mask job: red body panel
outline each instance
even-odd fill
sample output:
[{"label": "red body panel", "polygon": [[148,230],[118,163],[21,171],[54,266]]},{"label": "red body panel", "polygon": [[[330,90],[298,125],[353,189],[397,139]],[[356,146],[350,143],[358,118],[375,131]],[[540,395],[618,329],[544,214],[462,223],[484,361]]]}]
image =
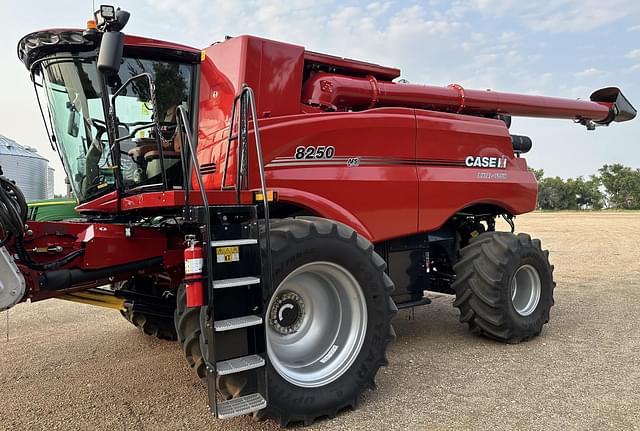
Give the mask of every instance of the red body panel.
[{"label": "red body panel", "polygon": [[[200,163],[216,163],[216,173],[205,176],[205,185],[209,190],[221,188],[232,100],[244,82],[250,85],[256,93],[268,188],[278,191],[279,200],[302,207],[318,215],[346,223],[371,240],[376,242],[438,228],[458,210],[477,203],[494,204],[514,214],[530,211],[535,206],[536,184],[533,175],[529,174],[524,163],[516,163],[508,131],[503,122],[475,117],[404,108],[371,109],[358,112],[329,112],[305,113],[301,110],[304,61],[325,64],[382,79],[392,79],[400,73],[396,69],[314,53],[307,53],[300,47],[243,35],[206,49],[206,59],[202,66],[198,137],[199,143],[198,155]],[[463,162],[468,155],[500,157],[508,156],[507,177],[478,179],[478,174],[487,170],[466,167]],[[335,147],[335,157],[327,160],[295,160],[294,153],[300,147]],[[254,156],[250,161],[250,187],[258,189],[257,163]],[[233,184],[235,177],[235,153],[232,146],[227,184]],[[450,162],[448,167],[427,163],[436,160]],[[357,160],[357,165],[348,165],[348,160]]]},{"label": "red body panel", "polygon": [[[30,233],[24,240],[24,246],[34,262],[42,264],[56,260],[75,251],[84,249],[84,253],[66,264],[63,268],[90,271],[114,267],[158,257],[162,258],[161,269],[178,282],[182,278],[183,254],[182,236],[174,237],[154,228],[137,226],[130,228],[130,234],[126,233],[127,225],[110,223],[40,222],[28,221]],[[29,289],[28,297],[35,301],[55,296],[61,292],[41,290],[41,277],[44,272],[32,270],[20,262],[19,267],[25,276]],[[120,277],[105,277],[87,285],[75,286],[70,290],[101,286],[126,277],[120,274]],[[59,246],[59,250],[47,252],[47,249],[54,249]]]},{"label": "red body panel", "polygon": [[[278,190],[279,200],[299,204],[324,217],[330,217],[354,227],[374,242],[416,232],[418,215],[418,188],[416,166],[411,162],[415,157],[415,138],[416,126],[414,109],[392,108],[355,113],[334,113],[303,115],[263,121],[260,128],[266,167],[267,183],[270,189]],[[325,160],[297,160],[293,158],[298,146],[335,146],[335,157]],[[348,166],[347,160],[357,158],[361,161],[358,166]],[[258,171],[253,164],[254,170],[249,174],[250,178],[257,178]],[[407,163],[393,163],[404,159]],[[352,224],[355,219],[361,226]]]},{"label": "red body panel", "polygon": [[[169,248],[167,236],[154,228],[134,227],[132,237],[125,237],[125,225],[109,223],[79,223],[57,222],[41,222],[29,221],[29,228],[32,233],[25,241],[25,249],[32,250],[60,245],[64,249],[53,257],[57,258],[74,250],[85,248],[85,254],[74,261],[76,267],[93,270],[115,266],[130,262],[161,256]],[[51,260],[51,255],[43,254],[44,259],[38,259],[38,254],[34,254],[34,260],[44,262]]]},{"label": "red body panel", "polygon": [[[216,173],[205,176],[205,186],[209,189],[219,189],[222,183],[221,164],[226,154],[226,141],[232,103],[234,97],[245,83],[254,89],[257,101],[257,111],[262,118],[275,117],[300,113],[300,89],[302,75],[304,48],[292,45],[248,36],[241,36],[207,48],[205,60],[202,65],[200,91],[198,145],[198,160],[202,164],[216,161],[218,168]],[[234,153],[231,152],[229,172],[235,172]],[[227,178],[233,181],[233,175]]]},{"label": "red body panel", "polygon": [[[422,111],[417,110],[417,128],[416,157],[418,161],[419,203],[420,214],[419,231],[430,231],[438,228],[454,213],[468,206],[478,204],[492,204],[500,207],[513,214],[519,214],[535,210],[537,191],[537,182],[527,170],[525,161],[514,156],[511,139],[503,121],[460,115]],[[469,154],[484,157],[504,157],[508,160],[505,169],[493,169],[465,166],[463,162],[457,166],[444,163],[440,167],[436,163],[440,161],[464,161]]]}]

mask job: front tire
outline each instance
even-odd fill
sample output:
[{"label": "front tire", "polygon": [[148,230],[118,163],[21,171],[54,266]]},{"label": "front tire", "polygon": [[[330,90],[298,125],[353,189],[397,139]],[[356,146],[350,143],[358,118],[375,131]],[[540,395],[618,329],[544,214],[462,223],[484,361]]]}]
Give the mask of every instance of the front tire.
[{"label": "front tire", "polygon": [[454,305],[460,309],[460,322],[467,323],[472,332],[503,342],[514,343],[528,340],[540,334],[543,327],[549,320],[550,309],[554,302],[553,295],[555,284],[553,277],[553,268],[548,259],[548,251],[542,250],[540,241],[525,234],[515,234],[503,232],[486,232],[471,240],[470,244],[461,250],[460,259],[454,266],[456,280],[452,286],[456,294]]},{"label": "front tire", "polygon": [[[322,218],[304,217],[274,223],[271,229],[271,240],[273,271],[273,287],[269,293],[270,307],[267,311],[267,342],[270,361],[267,370],[269,406],[259,413],[259,417],[272,417],[284,425],[293,422],[311,423],[319,417],[332,417],[345,408],[355,408],[360,395],[365,388],[374,388],[377,370],[388,363],[385,354],[387,345],[395,336],[390,322],[397,310],[390,296],[394,285],[385,273],[386,263],[375,251],[372,244],[345,225]],[[281,325],[276,317],[280,306],[298,301],[307,310],[299,312],[299,321],[290,318],[287,326]],[[299,352],[299,356],[290,354],[291,349]]]},{"label": "front tire", "polygon": [[[172,294],[170,298],[164,298],[163,293],[168,290],[166,286],[159,284],[154,278],[132,278],[132,279],[113,285],[112,289],[116,291],[122,290],[131,292],[139,295],[139,299],[129,303],[126,310],[120,312],[122,316],[132,324],[137,327],[145,334],[162,340],[171,341],[177,341],[177,336],[174,324],[174,320],[169,310],[175,307],[175,298]],[[157,300],[163,302],[163,306],[161,309],[153,310]],[[155,301],[145,301],[145,298],[150,298]]]}]

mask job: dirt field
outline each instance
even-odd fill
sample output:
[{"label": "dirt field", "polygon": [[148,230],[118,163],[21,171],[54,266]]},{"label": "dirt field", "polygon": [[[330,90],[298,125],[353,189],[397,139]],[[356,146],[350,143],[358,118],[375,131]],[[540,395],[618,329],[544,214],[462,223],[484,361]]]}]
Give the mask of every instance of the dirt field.
[{"label": "dirt field", "polygon": [[[394,323],[398,337],[389,354],[391,365],[378,374],[378,390],[366,392],[359,409],[319,423],[310,428],[321,430],[510,429],[636,429],[640,426],[640,218],[640,213],[576,214],[531,214],[517,219],[517,231],[532,232],[550,251],[558,285],[550,323],[537,340],[518,345],[504,345],[474,337],[460,324],[450,296],[436,296],[432,305],[415,310],[415,319],[409,321],[410,311],[401,312]],[[145,337],[115,312],[54,300],[36,304],[23,304],[10,311],[10,340],[5,342],[5,312],[0,315],[0,429],[191,429],[240,430],[276,429],[274,422],[256,423],[247,417],[223,422],[214,420],[207,414],[206,393],[187,368],[178,345]]]}]

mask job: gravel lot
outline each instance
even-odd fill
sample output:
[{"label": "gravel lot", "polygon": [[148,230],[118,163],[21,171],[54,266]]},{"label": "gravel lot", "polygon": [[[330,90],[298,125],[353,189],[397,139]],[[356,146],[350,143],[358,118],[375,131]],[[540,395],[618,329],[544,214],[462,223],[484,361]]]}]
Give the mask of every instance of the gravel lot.
[{"label": "gravel lot", "polygon": [[[558,285],[551,320],[540,338],[518,345],[504,345],[472,336],[459,322],[451,297],[436,295],[432,305],[416,309],[412,321],[409,310],[400,313],[394,323],[399,338],[389,351],[390,366],[378,373],[378,390],[366,392],[359,409],[316,424],[309,429],[333,430],[494,429],[638,429],[640,420],[640,213],[551,214],[537,213],[517,218],[517,230],[534,234],[550,252]],[[238,430],[278,429],[273,422],[257,423],[246,417],[223,422],[213,420],[207,412],[205,391],[190,372],[177,345],[145,337],[113,311],[55,300],[22,305],[10,310],[9,342],[5,337],[5,313],[0,313],[0,429],[197,429]]]}]

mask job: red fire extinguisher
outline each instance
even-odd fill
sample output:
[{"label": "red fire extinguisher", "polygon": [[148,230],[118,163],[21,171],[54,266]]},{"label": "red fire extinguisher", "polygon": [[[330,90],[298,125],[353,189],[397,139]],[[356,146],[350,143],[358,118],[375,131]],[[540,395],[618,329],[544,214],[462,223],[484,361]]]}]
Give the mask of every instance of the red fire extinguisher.
[{"label": "red fire extinguisher", "polygon": [[185,235],[185,241],[188,247],[184,250],[185,270],[185,275],[184,280],[186,287],[186,307],[199,307],[205,305],[204,296],[204,292],[203,275],[202,275],[204,259],[203,258],[203,250],[196,240],[195,235]]}]

